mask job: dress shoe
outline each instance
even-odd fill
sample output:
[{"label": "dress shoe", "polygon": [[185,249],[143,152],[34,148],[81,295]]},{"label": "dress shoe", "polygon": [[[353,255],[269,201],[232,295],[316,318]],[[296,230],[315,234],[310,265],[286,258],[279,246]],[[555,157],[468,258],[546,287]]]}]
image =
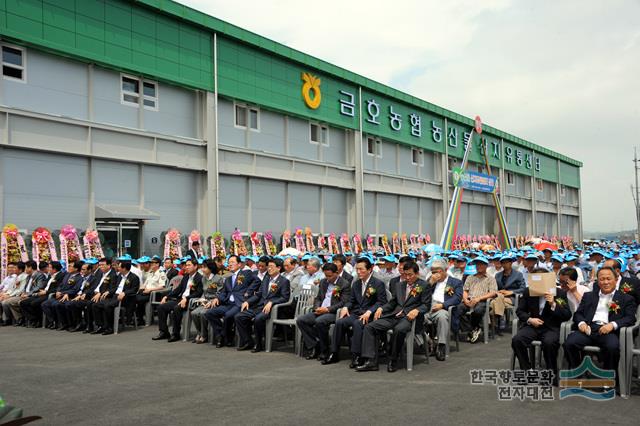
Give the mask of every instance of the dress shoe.
[{"label": "dress shoe", "polygon": [[56,327],[55,323],[50,323],[46,328],[51,330],[56,329]]},{"label": "dress shoe", "polygon": [[379,367],[377,363],[372,360],[368,360],[362,365],[360,365],[356,367],[356,371],[360,372],[369,371],[378,371]]},{"label": "dress shoe", "polygon": [[217,342],[216,344],[216,348],[221,348],[225,346],[225,342],[224,338],[220,338]]},{"label": "dress shoe", "polygon": [[68,330],[69,327],[67,326],[63,326],[65,325],[58,327],[57,330],[60,331],[64,331]]},{"label": "dress shoe", "polygon": [[254,344],[253,342],[249,342],[237,348],[238,351],[244,351],[249,350],[253,348]]},{"label": "dress shoe", "polygon": [[180,341],[180,337],[176,335],[172,335],[167,341],[170,343]]},{"label": "dress shoe", "polygon": [[329,355],[325,353],[323,353],[318,356],[317,361],[321,362],[327,359]]},{"label": "dress shoe", "polygon": [[317,347],[314,347],[310,353],[306,356],[306,360],[309,360],[318,358],[318,353],[319,351]]},{"label": "dress shoe", "polygon": [[338,363],[340,361],[339,356],[340,355],[336,352],[332,353],[326,359],[321,362],[322,365],[326,365]]},{"label": "dress shoe", "polygon": [[363,363],[360,357],[355,355],[352,355],[352,359],[350,365],[349,363],[349,368],[352,369],[356,368],[362,365],[363,365]]},{"label": "dress shoe", "polygon": [[105,331],[105,328],[101,327],[98,327],[96,330],[91,332],[90,334],[95,334],[93,335],[102,334],[103,331]]},{"label": "dress shoe", "polygon": [[23,319],[21,319],[17,321],[14,325],[15,326],[24,326],[25,324],[25,320]]},{"label": "dress shoe", "polygon": [[107,329],[105,330],[100,334],[104,336],[114,334],[114,331],[111,329]]},{"label": "dress shoe", "polygon": [[91,328],[87,328],[81,332],[84,334],[91,334],[93,331],[93,329]]},{"label": "dress shoe", "polygon": [[75,332],[83,331],[87,327],[84,324],[78,324],[78,325],[70,331]]},{"label": "dress shoe", "polygon": [[387,370],[388,372],[392,373],[397,371],[397,361],[395,360],[390,360],[388,361]]},{"label": "dress shoe", "polygon": [[155,341],[160,340],[165,340],[169,338],[169,335],[161,332],[156,336],[151,339]]},{"label": "dress shoe", "polygon": [[438,361],[445,361],[446,357],[446,345],[444,344],[438,344],[436,350],[435,356]]},{"label": "dress shoe", "polygon": [[251,351],[251,353],[257,353],[263,351],[262,345],[257,345],[259,344],[255,345]]}]

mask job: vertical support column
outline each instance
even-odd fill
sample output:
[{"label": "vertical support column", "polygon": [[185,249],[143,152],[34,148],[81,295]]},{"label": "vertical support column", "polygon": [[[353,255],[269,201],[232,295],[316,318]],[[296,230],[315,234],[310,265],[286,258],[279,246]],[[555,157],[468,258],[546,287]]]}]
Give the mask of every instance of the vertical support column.
[{"label": "vertical support column", "polygon": [[561,184],[560,175],[560,160],[556,160],[557,174],[558,177],[556,185],[556,198],[557,220],[557,234],[559,238],[562,234],[561,225],[561,199],[560,197],[561,193],[560,188]]},{"label": "vertical support column", "polygon": [[536,208],[537,190],[536,175],[535,168],[531,177],[531,201],[532,223],[532,235],[537,236],[537,217]]},{"label": "vertical support column", "polygon": [[[138,168],[139,190],[139,207],[144,209],[145,203],[145,190],[144,169],[144,165],[140,163]],[[145,245],[146,239],[144,235],[144,229],[142,229],[138,232],[140,233],[139,237],[140,245],[139,249],[141,254],[145,254]]]},{"label": "vertical support column", "polygon": [[[582,204],[581,189],[580,186],[577,190],[578,194],[578,234],[576,243],[581,245],[584,237],[583,235],[582,214],[583,209],[582,208]],[[580,178],[579,180],[579,186],[580,184]],[[0,217],[1,219],[1,214]]]},{"label": "vertical support column", "polygon": [[448,176],[449,172],[448,165],[448,121],[446,117],[444,119],[444,148],[445,146],[444,154],[441,155],[441,170],[442,192],[442,208],[435,221],[437,229],[442,230],[440,233],[433,236],[433,241],[438,241],[442,238],[442,231],[444,232],[445,218],[449,209],[450,199],[449,195]]},{"label": "vertical support column", "polygon": [[87,113],[88,121],[94,122],[94,102],[93,79],[94,65],[89,63],[87,70],[87,95],[88,93],[87,100]]},{"label": "vertical support column", "polygon": [[355,136],[354,141],[355,187],[355,231],[361,234],[363,233],[364,223],[364,195],[363,184],[364,180],[363,161],[363,145],[362,122],[362,91],[360,86],[358,92],[359,118],[359,129],[357,133],[353,132]]},{"label": "vertical support column", "polygon": [[93,160],[90,156],[88,159],[88,171],[87,188],[89,196],[88,215],[88,227],[95,227],[95,191],[94,187],[93,166]]},{"label": "vertical support column", "polygon": [[[4,148],[0,145],[0,222],[1,226],[5,226],[2,224],[6,223],[4,216],[4,190],[3,169],[3,165],[2,160],[4,157]],[[4,116],[6,117],[5,125],[8,126],[8,114]]]},{"label": "vertical support column", "polygon": [[206,92],[203,100],[204,104],[203,125],[203,137],[206,143],[206,171],[204,177],[204,189],[203,187],[204,200],[201,211],[201,218],[198,224],[199,228],[204,235],[219,229],[219,200],[218,151],[218,92],[217,83],[218,79],[217,50],[217,37],[214,33],[213,38],[214,78],[214,93]]}]

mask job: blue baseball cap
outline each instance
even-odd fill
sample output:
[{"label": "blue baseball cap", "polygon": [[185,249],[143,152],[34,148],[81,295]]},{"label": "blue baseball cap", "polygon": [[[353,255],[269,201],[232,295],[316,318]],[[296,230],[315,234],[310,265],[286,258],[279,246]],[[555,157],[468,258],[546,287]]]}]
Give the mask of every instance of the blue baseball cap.
[{"label": "blue baseball cap", "polygon": [[475,264],[476,263],[481,262],[488,265],[489,263],[488,259],[484,256],[482,255],[480,255],[470,261],[469,263],[471,264]]}]

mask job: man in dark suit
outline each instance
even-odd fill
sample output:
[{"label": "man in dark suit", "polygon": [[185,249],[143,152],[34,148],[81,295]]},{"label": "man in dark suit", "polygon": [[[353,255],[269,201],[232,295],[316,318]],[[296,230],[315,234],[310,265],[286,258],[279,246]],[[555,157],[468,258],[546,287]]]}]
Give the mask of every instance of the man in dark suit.
[{"label": "man in dark suit", "polygon": [[571,313],[566,292],[560,288],[556,288],[556,294],[548,293],[543,296],[530,296],[529,289],[526,287],[517,307],[516,313],[521,326],[516,335],[512,337],[512,347],[518,360],[521,370],[528,370],[532,368],[532,364],[529,358],[529,349],[532,341],[537,340],[542,341],[542,351],[547,368],[554,371],[554,382],[557,382],[558,374],[557,355],[558,357],[560,330],[561,324],[571,318]]},{"label": "man in dark suit", "polygon": [[364,327],[373,317],[374,312],[387,302],[387,297],[384,282],[372,276],[373,270],[373,261],[367,257],[359,257],[355,267],[358,278],[351,286],[351,294],[349,302],[342,311],[340,317],[336,322],[333,333],[331,348],[332,352],[324,363],[326,365],[339,362],[339,346],[345,334],[350,327],[352,328],[351,348],[352,360],[349,367],[355,368],[362,363],[360,359],[362,344],[362,336]]},{"label": "man in dark suit", "polygon": [[446,341],[449,329],[453,326],[453,330],[457,330],[459,320],[454,309],[452,313],[454,318],[450,318],[448,309],[452,306],[457,307],[461,302],[463,291],[463,285],[462,281],[447,274],[448,266],[448,262],[443,258],[437,258],[432,261],[430,269],[431,273],[429,280],[429,284],[432,289],[432,301],[429,312],[425,316],[426,322],[434,325],[436,329],[436,336],[437,341],[436,354],[436,359],[443,362],[446,358]]},{"label": "man in dark suit", "polygon": [[54,297],[48,299],[42,303],[42,309],[46,316],[51,322],[48,328],[53,329],[57,327],[60,330],[66,330],[65,326],[60,321],[57,316],[56,304],[63,303],[71,299],[77,294],[81,287],[83,279],[79,272],[82,266],[81,260],[68,264],[68,274],[65,276],[60,285],[56,290]]},{"label": "man in dark suit", "polygon": [[180,272],[174,266],[173,260],[169,257],[165,257],[163,261],[163,267],[165,272],[166,278],[167,283],[168,283]]},{"label": "man in dark suit", "polygon": [[128,310],[135,301],[135,296],[139,289],[140,281],[139,276],[131,271],[132,266],[130,261],[126,260],[120,260],[118,264],[119,274],[117,278],[117,285],[113,297],[109,298],[104,302],[102,311],[104,331],[100,334],[105,335],[113,334],[114,316],[115,308],[120,304],[123,309]]},{"label": "man in dark suit", "polygon": [[[105,303],[113,297],[118,286],[118,275],[113,266],[111,258],[101,258],[98,264],[102,275],[98,284],[92,293],[90,303],[86,306],[87,319],[86,317],[87,324],[86,333],[96,334],[100,334],[105,331],[104,317],[103,312],[105,308]],[[96,327],[94,330],[94,322]]]},{"label": "man in dark suit", "polygon": [[587,345],[598,346],[601,350],[601,357],[605,369],[612,370],[617,368],[620,355],[619,338],[620,328],[634,325],[636,308],[632,297],[615,288],[618,278],[617,271],[613,268],[604,266],[596,273],[600,289],[585,293],[573,317],[574,325],[578,329],[570,334],[564,344],[565,354],[571,369],[578,367],[582,361],[581,350]]},{"label": "man in dark suit", "polygon": [[[235,322],[240,338],[240,342],[239,351],[251,349],[253,353],[259,352],[263,350],[263,340],[266,330],[266,321],[269,319],[273,306],[284,303],[289,301],[290,295],[290,282],[281,274],[283,261],[280,259],[269,259],[267,262],[267,270],[259,290],[253,295],[243,302],[241,306],[241,312],[235,316]],[[256,338],[255,347],[251,337],[251,324],[253,322]]]},{"label": "man in dark suit", "polygon": [[64,302],[58,303],[56,306],[56,314],[59,321],[64,328],[68,331],[72,332],[77,325],[78,324],[73,322],[73,318],[71,314],[71,306],[75,300],[76,301],[82,298],[86,291],[92,283],[89,281],[92,270],[91,260],[83,260],[80,272],[82,278],[82,282],[78,293],[72,298]]},{"label": "man in dark suit", "polygon": [[260,284],[260,282],[250,270],[242,270],[242,265],[239,256],[233,255],[228,258],[228,269],[232,274],[225,279],[223,288],[213,300],[212,304],[214,307],[205,313],[205,317],[212,326],[215,340],[217,340],[216,346],[219,347],[232,344],[231,333],[232,326],[234,322],[235,315],[239,313],[243,302],[255,294]]},{"label": "man in dark suit", "polygon": [[193,240],[191,249],[188,250],[185,257],[189,257],[197,262],[198,258],[200,257],[198,253],[199,249],[200,249],[200,245],[199,241],[194,241]]},{"label": "man in dark suit", "polygon": [[63,280],[66,274],[62,269],[61,263],[57,261],[52,261],[49,266],[49,274],[50,276],[46,283],[45,287],[34,294],[21,301],[20,306],[25,316],[30,327],[36,328],[41,326],[42,313],[41,306],[49,297],[50,294],[55,294],[56,290]]},{"label": "man in dark suit", "polygon": [[339,276],[345,280],[351,285],[353,281],[353,276],[346,271],[344,267],[347,261],[345,256],[342,254],[335,254],[331,259],[331,263],[336,265]]},{"label": "man in dark suit", "polygon": [[[182,279],[180,285],[170,291],[168,295],[163,297],[157,311],[158,315],[159,333],[153,340],[159,340],[168,339],[168,342],[175,342],[180,340],[180,333],[183,314],[189,309],[189,301],[194,298],[198,298],[202,296],[203,292],[202,275],[198,273],[198,264],[196,259],[188,259],[184,264],[184,274]],[[170,314],[172,317],[173,329],[170,337],[167,324],[167,319]]]},{"label": "man in dark suit", "polygon": [[388,289],[393,297],[394,293],[399,281],[403,280],[403,276],[404,270],[403,271],[404,264],[414,260],[408,256],[401,256],[398,261],[398,270],[401,274],[397,276],[390,279]]},{"label": "man in dark suit", "polygon": [[[83,285],[80,291],[73,300],[69,302],[67,309],[70,317],[70,322],[76,326],[68,331],[75,332],[83,331],[89,328],[89,324],[93,317],[88,313],[92,310],[88,308],[91,303],[91,299],[95,296],[95,291],[99,284],[102,278],[102,273],[98,265],[99,261],[96,259],[86,259],[83,268],[87,267]],[[93,323],[90,328],[93,329]]]},{"label": "man in dark suit", "polygon": [[393,330],[390,355],[388,362],[388,372],[395,372],[397,368],[397,360],[406,336],[411,330],[413,322],[417,321],[420,325],[424,318],[424,314],[430,309],[433,287],[419,277],[420,267],[414,262],[406,262],[403,267],[404,280],[397,282],[393,297],[385,305],[377,308],[374,315],[374,321],[367,324],[364,328],[362,347],[362,355],[367,361],[355,369],[359,371],[378,371],[377,348],[377,337],[386,335],[387,330]]},{"label": "man in dark suit", "polygon": [[325,277],[320,281],[318,293],[314,301],[313,311],[301,316],[297,318],[296,322],[301,332],[305,347],[312,352],[305,358],[309,360],[318,358],[322,361],[327,358],[329,350],[329,327],[336,321],[336,314],[339,309],[347,305],[350,297],[351,284],[339,274],[337,265],[333,263],[325,263],[322,267],[323,273]]}]

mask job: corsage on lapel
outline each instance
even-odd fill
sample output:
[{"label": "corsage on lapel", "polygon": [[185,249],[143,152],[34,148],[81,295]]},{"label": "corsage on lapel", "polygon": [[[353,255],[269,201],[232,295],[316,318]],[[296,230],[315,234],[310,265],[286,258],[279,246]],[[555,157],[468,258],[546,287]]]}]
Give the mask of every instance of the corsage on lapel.
[{"label": "corsage on lapel", "polygon": [[610,312],[617,314],[620,312],[620,305],[615,301],[613,301],[609,303],[608,307]]},{"label": "corsage on lapel", "polygon": [[415,297],[420,294],[423,290],[424,289],[420,286],[412,286],[410,293],[411,298],[412,297]]},{"label": "corsage on lapel", "polygon": [[371,297],[376,293],[376,289],[372,287],[368,287],[365,292],[367,296],[367,297]]}]

